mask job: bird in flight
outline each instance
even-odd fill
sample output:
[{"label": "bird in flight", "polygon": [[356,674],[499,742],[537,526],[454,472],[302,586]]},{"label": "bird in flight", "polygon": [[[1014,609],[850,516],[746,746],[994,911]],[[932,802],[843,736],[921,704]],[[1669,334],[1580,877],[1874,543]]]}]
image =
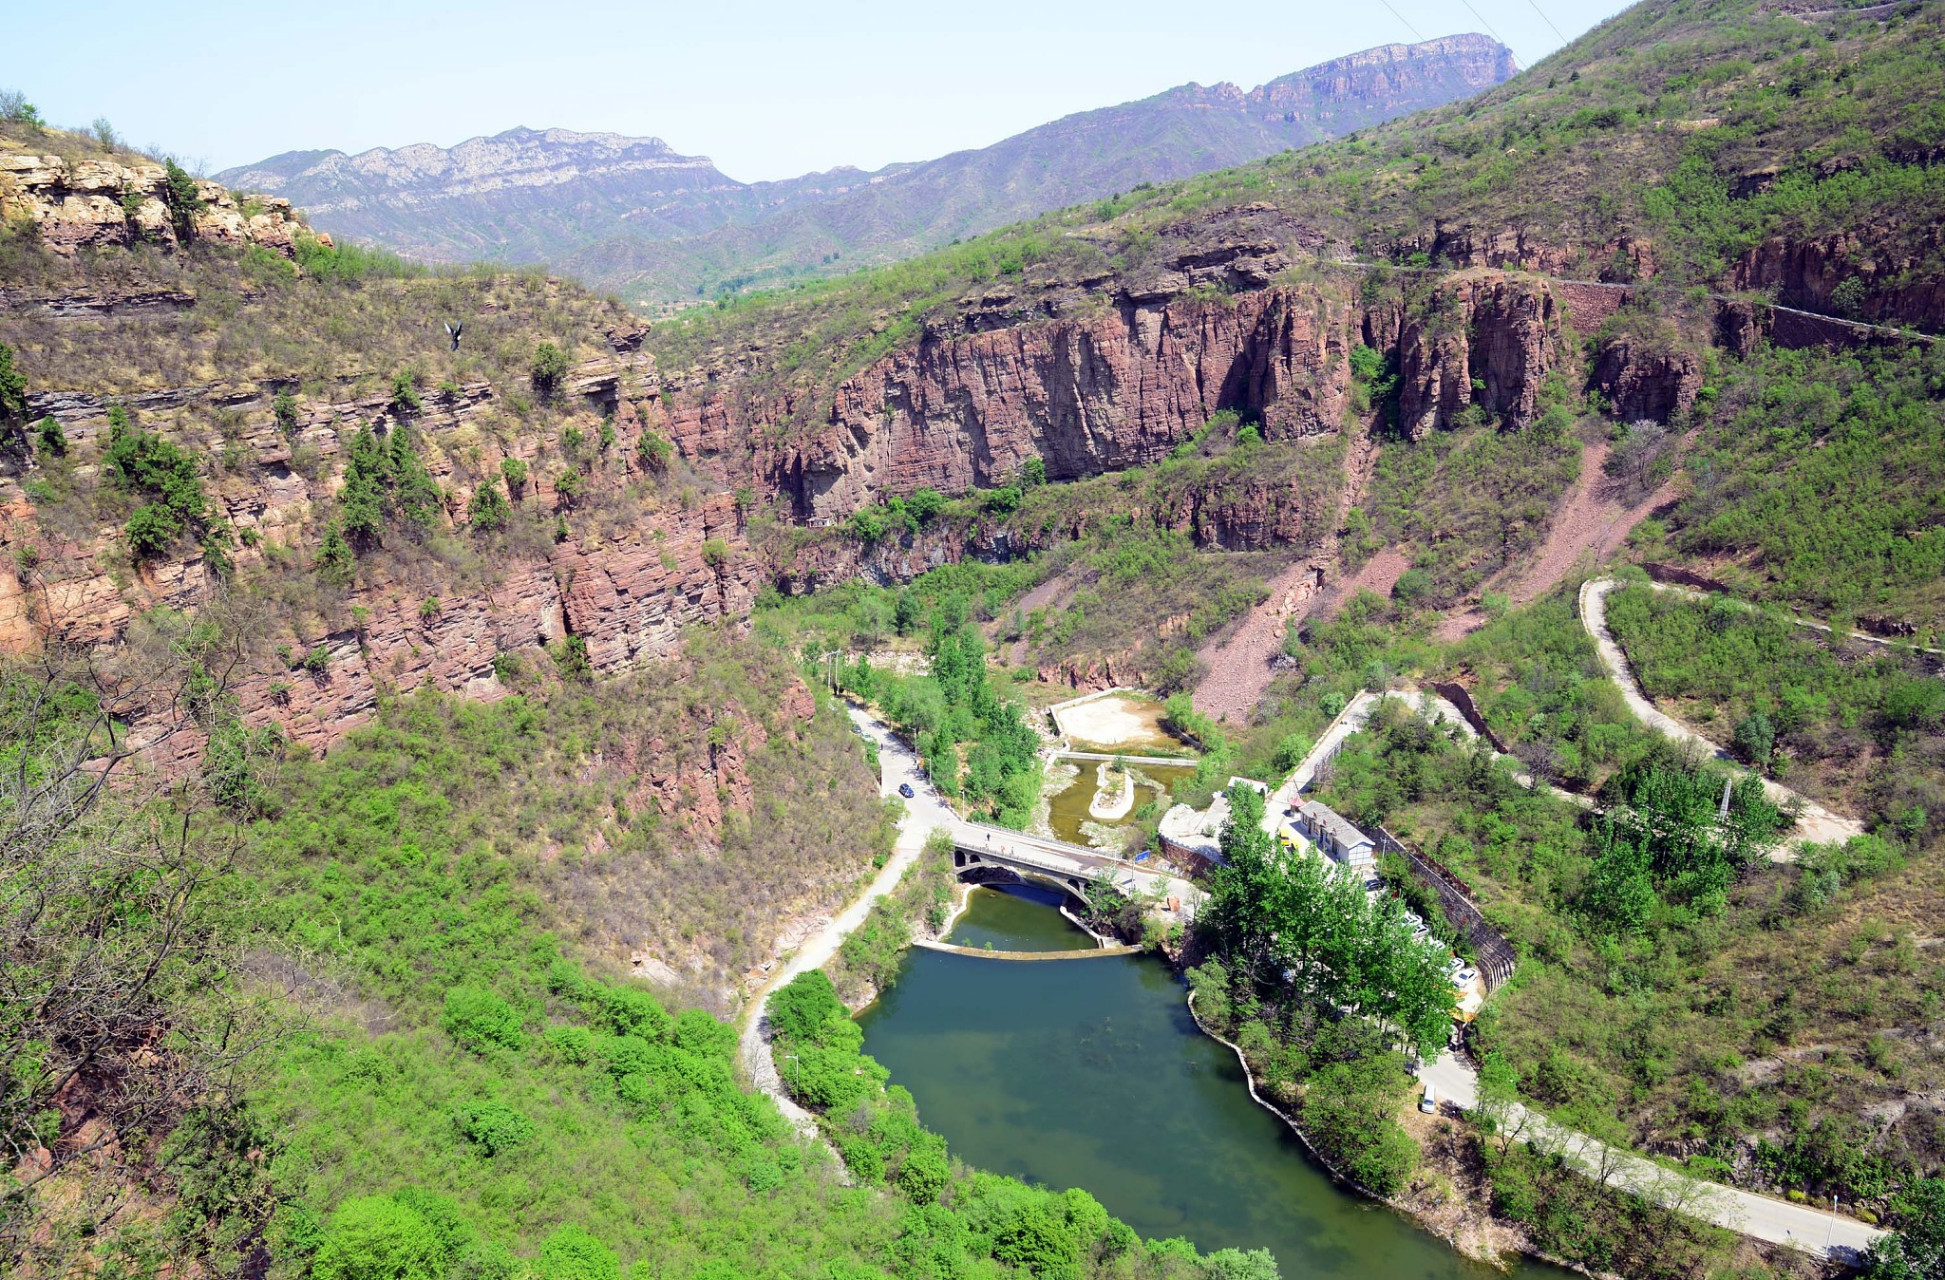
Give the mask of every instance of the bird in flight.
[{"label": "bird in flight", "polygon": [[463,322],[457,325],[447,322],[444,326],[451,339],[451,350],[455,352],[459,349],[463,330]]}]

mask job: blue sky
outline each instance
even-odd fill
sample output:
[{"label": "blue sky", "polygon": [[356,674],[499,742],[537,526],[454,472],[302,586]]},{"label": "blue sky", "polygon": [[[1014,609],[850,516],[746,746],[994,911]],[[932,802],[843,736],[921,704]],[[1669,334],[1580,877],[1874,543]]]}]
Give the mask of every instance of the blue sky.
[{"label": "blue sky", "polygon": [[761,0],[709,4],[334,0],[326,5],[193,0],[183,4],[71,2],[10,6],[0,88],[22,89],[55,124],[83,124],[103,115],[137,145],[155,145],[214,170],[288,150],[452,142],[521,125],[657,135],[684,153],[710,155],[727,174],[749,182],[853,163],[868,168],[986,144],[1067,113],[1145,96],[1188,81],[1254,84],[1363,47],[1491,27],[1528,66],[1561,44],[1546,18],[1571,38],[1625,6],[1614,0],[1363,0],[1356,2],[1237,0],[1218,6],[1174,0],[981,0],[977,5],[845,0],[810,5]]}]

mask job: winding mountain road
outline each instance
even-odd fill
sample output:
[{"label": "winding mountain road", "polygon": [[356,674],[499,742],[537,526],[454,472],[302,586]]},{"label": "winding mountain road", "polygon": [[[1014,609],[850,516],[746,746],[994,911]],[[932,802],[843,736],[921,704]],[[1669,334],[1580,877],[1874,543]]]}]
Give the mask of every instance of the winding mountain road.
[{"label": "winding mountain road", "polygon": [[[1539,1113],[1514,1102],[1501,1121],[1502,1129],[1544,1150],[1557,1152],[1584,1174],[1622,1188],[1674,1210],[1755,1239],[1796,1248],[1816,1256],[1856,1262],[1885,1232],[1848,1216],[1691,1177],[1633,1153],[1612,1148],[1588,1136],[1562,1127]],[[1419,1074],[1440,1101],[1471,1111],[1478,1106],[1476,1072],[1449,1053],[1442,1053],[1436,1062],[1421,1066]]]},{"label": "winding mountain road", "polygon": [[[1630,710],[1645,724],[1674,741],[1694,745],[1739,773],[1748,773],[1722,747],[1658,708],[1647,698],[1605,620],[1606,595],[1622,584],[1617,579],[1603,578],[1584,582],[1579,593],[1579,609],[1583,624],[1609,674],[1620,689]],[[1779,807],[1794,808],[1799,812],[1793,839],[1797,844],[1840,842],[1864,833],[1863,825],[1854,819],[1843,817],[1775,781],[1763,777],[1762,784],[1766,797]],[[1795,851],[1788,845],[1773,850],[1770,856],[1774,861],[1790,861]]]},{"label": "winding mountain road", "polygon": [[896,797],[901,783],[913,788],[892,853],[884,866],[857,898],[804,941],[775,971],[749,1002],[739,1040],[739,1053],[751,1081],[774,1100],[784,1116],[808,1139],[818,1136],[813,1117],[787,1095],[770,1052],[771,1031],[767,1015],[767,1001],[772,993],[804,973],[823,967],[837,952],[845,937],[863,924],[875,899],[893,892],[920,855],[933,828],[952,828],[961,821],[929,785],[915,756],[876,720],[854,707],[847,710],[858,732],[875,744],[880,757],[880,798]]}]

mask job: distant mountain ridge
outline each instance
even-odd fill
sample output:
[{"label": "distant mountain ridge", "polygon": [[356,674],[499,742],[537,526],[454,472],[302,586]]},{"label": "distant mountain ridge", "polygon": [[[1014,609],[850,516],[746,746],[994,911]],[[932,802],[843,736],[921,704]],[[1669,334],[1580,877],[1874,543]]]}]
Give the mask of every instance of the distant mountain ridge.
[{"label": "distant mountain ridge", "polygon": [[669,303],[730,289],[900,258],[1064,205],[1256,159],[1467,96],[1508,79],[1518,69],[1509,49],[1484,35],[1462,34],[1411,45],[1386,45],[1325,62],[1246,91],[1232,84],[1184,85],[1142,100],[1068,116],[982,148],[868,172],[846,167],[781,181],[742,183],[722,173],[707,157],[679,154],[660,138],[520,128],[442,148],[428,144],[350,154],[335,150],[291,152],[216,175],[225,185],[281,196],[306,209],[316,227],[430,261],[543,261],[642,303]]}]

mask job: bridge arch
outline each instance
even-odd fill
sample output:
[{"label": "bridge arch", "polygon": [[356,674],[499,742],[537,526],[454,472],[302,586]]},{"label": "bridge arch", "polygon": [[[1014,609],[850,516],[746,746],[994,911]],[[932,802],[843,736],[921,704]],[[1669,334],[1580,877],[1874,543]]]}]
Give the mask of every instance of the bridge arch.
[{"label": "bridge arch", "polygon": [[1010,858],[998,851],[956,847],[954,853],[954,870],[959,879],[975,883],[1034,883],[1052,889],[1079,902],[1086,903],[1087,877],[1056,872],[1020,859]]}]

